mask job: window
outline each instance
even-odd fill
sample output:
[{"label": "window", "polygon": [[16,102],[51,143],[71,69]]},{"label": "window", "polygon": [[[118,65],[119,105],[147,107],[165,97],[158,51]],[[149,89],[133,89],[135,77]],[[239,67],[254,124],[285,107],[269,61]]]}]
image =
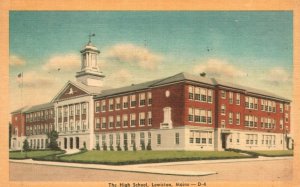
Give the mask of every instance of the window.
[{"label": "window", "polygon": [[249,127],[249,116],[247,115],[245,115],[245,122],[244,126],[247,127]]},{"label": "window", "polygon": [[221,98],[226,99],[226,91],[225,90],[221,90]]},{"label": "window", "polygon": [[121,119],[120,115],[117,115],[116,118],[116,128],[120,128],[121,126]]},{"label": "window", "polygon": [[145,146],[145,136],[144,132],[140,132],[140,143],[141,147],[142,145]]},{"label": "window", "polygon": [[192,100],[193,100],[194,96],[193,92],[194,88],[193,86],[190,86],[188,87],[189,91],[189,99]]},{"label": "window", "polygon": [[70,116],[74,116],[74,105],[70,105],[69,108],[70,112]]},{"label": "window", "polygon": [[229,124],[232,124],[233,122],[233,113],[231,112],[229,112]]},{"label": "window", "polygon": [[221,120],[221,128],[225,128],[225,120]]},{"label": "window", "polygon": [[63,113],[64,117],[66,117],[68,116],[68,107],[66,106],[63,107],[64,115]]},{"label": "window", "polygon": [[285,121],[287,124],[288,120],[288,113],[285,113]]},{"label": "window", "polygon": [[[101,102],[97,101],[95,103],[95,111],[96,113],[100,112],[100,103]],[[77,110],[77,109],[76,108],[76,110]],[[76,113],[77,115],[77,112]]]},{"label": "window", "polygon": [[226,108],[224,104],[222,104],[221,107],[221,115],[226,115],[226,114],[225,111],[226,113]]},{"label": "window", "polygon": [[123,118],[122,116],[123,120],[123,126],[124,128],[128,127],[128,115],[127,114],[123,114]]},{"label": "window", "polygon": [[102,136],[102,145],[106,145],[106,135],[104,133]]},{"label": "window", "polygon": [[149,106],[152,105],[152,93],[150,92],[147,93],[148,99],[148,104]]},{"label": "window", "polygon": [[261,99],[261,111],[264,111],[264,107],[265,101],[264,99]]},{"label": "window", "polygon": [[206,123],[206,111],[204,110],[200,110],[200,122],[202,123]]},{"label": "window", "polygon": [[128,107],[128,96],[124,96],[122,100],[123,100],[123,109],[127,109]]},{"label": "window", "polygon": [[283,113],[283,105],[284,104],[280,103],[280,113]]},{"label": "window", "polygon": [[102,100],[101,103],[101,111],[104,112],[106,111],[106,100]]},{"label": "window", "polygon": [[212,112],[213,111],[209,110],[207,112],[207,120],[208,124],[212,124]]},{"label": "window", "polygon": [[136,123],[136,115],[135,114],[131,114],[130,117],[130,125],[131,127],[135,127]]},{"label": "window", "polygon": [[207,94],[206,93],[207,89],[203,88],[200,88],[201,100],[202,102],[206,102],[207,100]]},{"label": "window", "polygon": [[289,105],[287,104],[283,105],[285,106],[285,110],[288,111],[289,111]]},{"label": "window", "polygon": [[109,116],[109,128],[113,128],[114,122],[113,116]]},{"label": "window", "polygon": [[80,104],[76,104],[75,109],[76,107],[76,113],[75,111],[76,115],[80,115]]},{"label": "window", "polygon": [[143,112],[141,113],[139,113],[139,124],[140,126],[144,126],[145,124],[145,113]]},{"label": "window", "polygon": [[276,113],[276,104],[273,100],[272,103],[272,112]]},{"label": "window", "polygon": [[195,93],[194,97],[195,95],[195,100],[198,101],[200,101],[200,97],[201,99],[200,94],[200,88],[199,87],[195,87]]},{"label": "window", "polygon": [[240,139],[240,133],[237,133],[237,142],[239,145]]},{"label": "window", "polygon": [[145,93],[140,93],[139,96],[139,106],[145,106],[145,101],[146,103],[145,98]]},{"label": "window", "polygon": [[259,118],[261,119],[261,128],[264,128],[264,118],[263,117]]},{"label": "window", "polygon": [[256,98],[252,99],[254,100],[254,109],[257,110],[258,108],[258,99]]},{"label": "window", "polygon": [[245,97],[245,107],[248,108],[249,108],[249,97]]},{"label": "window", "polygon": [[135,107],[136,105],[136,95],[131,95],[130,98],[130,107]]},{"label": "window", "polygon": [[128,140],[127,136],[128,138],[127,133],[124,133],[123,136],[123,140],[124,146],[127,146],[128,142]]},{"label": "window", "polygon": [[214,92],[210,89],[208,89],[207,92],[208,93],[207,100],[208,103],[212,103],[212,92]]},{"label": "window", "polygon": [[134,145],[136,141],[136,138],[135,133],[131,133],[131,145]]},{"label": "window", "polygon": [[160,145],[161,143],[161,134],[157,134],[157,144]]},{"label": "window", "polygon": [[194,115],[194,119],[196,123],[200,123],[200,109],[194,109],[195,113]]},{"label": "window", "polygon": [[113,144],[113,134],[109,134],[109,145],[112,146]]},{"label": "window", "polygon": [[106,128],[106,117],[102,117],[102,123],[101,128],[104,129]]},{"label": "window", "polygon": [[240,93],[236,93],[236,105],[240,105]]},{"label": "window", "polygon": [[98,129],[100,128],[100,120],[97,116],[97,118],[95,118],[95,128]]},{"label": "window", "polygon": [[109,99],[109,111],[113,111],[114,107],[113,99]]},{"label": "window", "polygon": [[194,112],[193,108],[189,108],[188,120],[189,122],[193,122],[194,120],[193,121],[194,116],[193,112],[194,114]]},{"label": "window", "polygon": [[152,113],[153,112],[149,111],[147,116],[148,118],[148,126],[151,126],[152,124]]},{"label": "window", "polygon": [[82,114],[86,114],[87,112],[87,104],[86,103],[82,103]]},{"label": "window", "polygon": [[120,134],[118,132],[116,135],[116,143],[119,147],[120,145]]},{"label": "window", "polygon": [[236,113],[236,125],[240,125],[240,113]]},{"label": "window", "polygon": [[120,97],[116,98],[115,99],[115,108],[116,110],[120,110],[121,106],[120,101]]},{"label": "window", "polygon": [[229,103],[232,104],[233,104],[233,92],[229,92]]},{"label": "window", "polygon": [[175,133],[175,142],[178,146],[179,142],[180,144],[179,133]]}]

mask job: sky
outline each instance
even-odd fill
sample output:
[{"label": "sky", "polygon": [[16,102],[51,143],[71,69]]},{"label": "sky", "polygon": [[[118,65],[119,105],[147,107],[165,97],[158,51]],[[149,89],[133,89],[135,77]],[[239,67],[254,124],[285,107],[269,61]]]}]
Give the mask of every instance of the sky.
[{"label": "sky", "polygon": [[[293,16],[291,11],[254,11],[250,12],[234,11],[219,12],[187,11],[145,11],[121,11],[117,12],[109,11],[82,12],[28,11],[11,11],[9,21],[10,47],[10,63],[9,67],[10,79],[10,107],[11,111],[26,105],[31,105],[49,102],[63,87],[68,80],[75,80],[75,73],[80,70],[80,50],[88,43],[88,34],[95,33],[92,42],[101,52],[98,59],[99,67],[105,76],[103,84],[107,87],[120,87],[174,75],[181,72],[186,72],[197,75],[205,71],[207,76],[238,84],[268,91],[292,100],[293,58]],[[21,79],[17,75],[23,71],[23,89],[19,88]]]}]

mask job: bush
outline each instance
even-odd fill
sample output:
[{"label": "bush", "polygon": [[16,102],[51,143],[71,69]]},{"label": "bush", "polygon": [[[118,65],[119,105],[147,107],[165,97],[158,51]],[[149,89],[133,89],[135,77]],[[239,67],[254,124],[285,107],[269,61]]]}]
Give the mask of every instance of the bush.
[{"label": "bush", "polygon": [[128,151],[128,145],[126,144],[124,144],[124,151]]},{"label": "bush", "polygon": [[100,146],[98,142],[96,145],[96,150],[100,150]]},{"label": "bush", "polygon": [[110,151],[114,151],[113,145],[110,145]]},{"label": "bush", "polygon": [[147,145],[147,150],[152,150],[151,145],[151,143],[149,141]]},{"label": "bush", "polygon": [[135,142],[133,144],[133,151],[136,151],[137,150]]},{"label": "bush", "polygon": [[102,146],[104,151],[107,151],[107,147],[106,143],[102,143],[104,144]]},{"label": "bush", "polygon": [[120,144],[118,144],[117,147],[117,151],[122,151],[121,146],[120,148]]},{"label": "bush", "polygon": [[141,150],[145,150],[146,148],[145,147],[145,143],[143,141],[141,144]]}]

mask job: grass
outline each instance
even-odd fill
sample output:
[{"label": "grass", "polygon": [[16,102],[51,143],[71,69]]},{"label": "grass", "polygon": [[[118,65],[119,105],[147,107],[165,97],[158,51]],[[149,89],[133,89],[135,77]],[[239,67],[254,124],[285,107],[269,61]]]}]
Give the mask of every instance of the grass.
[{"label": "grass", "polygon": [[270,151],[250,151],[253,152],[261,156],[268,156],[272,157],[277,156],[293,156],[293,150],[274,150]]},{"label": "grass", "polygon": [[41,151],[36,151],[20,152],[21,151],[15,152],[9,152],[9,158],[12,159],[19,159],[36,158],[43,157],[47,156],[60,154],[64,153],[64,151],[60,151],[46,150],[39,150]]},{"label": "grass", "polygon": [[243,155],[235,152],[227,151],[222,152],[214,151],[139,151],[135,152],[131,151],[99,151],[88,151],[72,155],[68,155],[57,157],[48,157],[40,158],[37,160],[49,160],[67,162],[88,163],[119,165],[131,164],[150,163],[168,162],[179,161],[202,160],[224,159],[239,158],[251,158],[252,156]]}]

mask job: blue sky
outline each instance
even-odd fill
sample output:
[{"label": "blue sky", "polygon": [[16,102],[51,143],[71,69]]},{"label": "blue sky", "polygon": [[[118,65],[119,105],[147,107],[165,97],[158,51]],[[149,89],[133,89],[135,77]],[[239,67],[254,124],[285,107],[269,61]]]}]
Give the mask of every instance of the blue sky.
[{"label": "blue sky", "polygon": [[[27,101],[26,105],[38,102],[48,102],[64,84],[69,79],[74,79],[75,72],[78,71],[76,64],[80,65],[79,51],[87,42],[89,33],[95,33],[96,37],[92,39],[93,44],[101,51],[99,59],[101,69],[104,73],[108,82],[115,87],[122,86],[172,75],[184,71],[197,75],[203,71],[207,72],[207,76],[215,77],[240,84],[263,89],[267,89],[279,95],[291,98],[292,90],[293,44],[292,12],[285,11],[275,12],[238,12],[205,12],[201,11],[143,12],[128,11],[120,12],[101,11],[97,12],[29,12],[11,11],[10,16],[10,89],[12,96],[18,96],[19,92],[15,77],[20,72],[24,72],[24,97],[30,98],[32,94],[36,93],[40,97],[34,101]],[[20,105],[20,101],[11,101],[12,109]],[[53,64],[62,68],[62,72],[55,72]],[[45,92],[45,85],[52,87],[51,91]]]}]

